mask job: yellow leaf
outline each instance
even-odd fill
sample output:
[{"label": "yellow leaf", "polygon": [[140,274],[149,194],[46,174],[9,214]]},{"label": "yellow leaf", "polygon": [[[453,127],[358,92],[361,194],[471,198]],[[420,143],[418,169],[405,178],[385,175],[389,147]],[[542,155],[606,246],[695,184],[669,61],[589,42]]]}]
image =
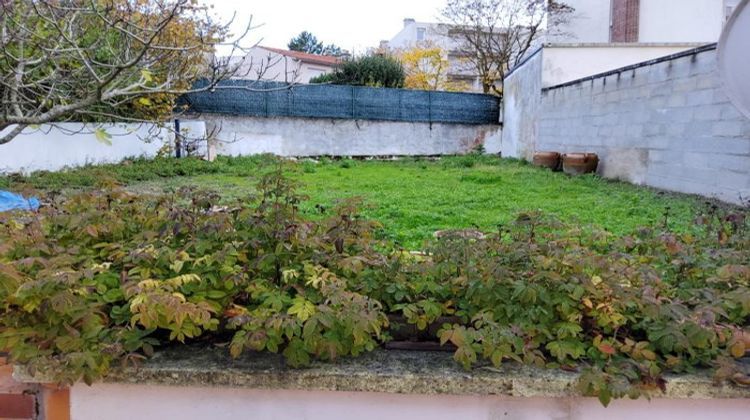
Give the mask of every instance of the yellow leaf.
[{"label": "yellow leaf", "polygon": [[647,360],[648,360],[652,361],[656,359],[656,354],[650,350],[646,349],[645,349],[641,351],[641,355]]},{"label": "yellow leaf", "polygon": [[746,350],[744,341],[738,340],[730,347],[730,351],[733,357],[738,358],[740,358],[744,356]]},{"label": "yellow leaf", "polygon": [[153,81],[153,77],[151,72],[147,69],[141,69],[141,75],[143,79],[147,82],[151,82]]},{"label": "yellow leaf", "polygon": [[95,128],[94,133],[96,140],[100,142],[109,146],[113,145],[111,140],[112,136],[103,129],[101,128]]}]

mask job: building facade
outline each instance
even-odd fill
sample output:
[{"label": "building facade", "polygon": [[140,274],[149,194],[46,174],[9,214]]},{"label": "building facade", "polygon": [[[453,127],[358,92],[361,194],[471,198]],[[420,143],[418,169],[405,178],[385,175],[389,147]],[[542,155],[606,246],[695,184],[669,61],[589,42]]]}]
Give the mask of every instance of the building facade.
[{"label": "building facade", "polygon": [[445,53],[449,63],[448,79],[452,82],[459,82],[467,87],[467,90],[474,92],[483,92],[481,79],[476,75],[476,71],[471,64],[466,62],[458,51],[459,42],[450,36],[449,27],[443,24],[431,22],[418,22],[411,18],[407,18],[401,31],[390,40],[382,41],[380,45],[380,50],[394,51],[405,50],[420,45],[433,45],[442,49]]},{"label": "building facade", "polygon": [[292,83],[308,83],[312,78],[332,72],[342,59],[337,57],[311,54],[261,46],[257,46],[250,49],[247,55],[242,58],[234,78]]},{"label": "building facade", "polygon": [[717,42],[728,18],[740,0],[564,0],[575,9],[570,20],[544,39],[543,86],[549,87],[614,69],[674,54],[703,45]]},{"label": "building facade", "polygon": [[606,43],[712,43],[718,40],[725,23],[740,0],[564,0],[575,9],[574,16],[562,30],[563,34],[550,40],[549,42]]}]

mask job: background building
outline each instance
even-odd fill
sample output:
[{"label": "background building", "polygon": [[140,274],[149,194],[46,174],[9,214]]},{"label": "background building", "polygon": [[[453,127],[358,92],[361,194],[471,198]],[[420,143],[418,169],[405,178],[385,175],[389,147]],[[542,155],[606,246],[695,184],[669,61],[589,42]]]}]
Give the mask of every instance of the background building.
[{"label": "background building", "polygon": [[[549,32],[556,34],[540,37],[538,44],[545,47],[544,86],[551,86],[633,64],[673,54],[706,44],[717,42],[726,21],[740,0],[565,0],[575,11],[568,23]],[[459,42],[451,38],[449,26],[440,23],[420,22],[407,18],[401,31],[389,40],[381,42],[381,49],[397,50],[410,48],[423,42],[437,45],[445,51],[450,64],[449,78],[453,81],[460,81],[470,86],[470,90],[481,92],[482,86],[476,72],[458,53]]]},{"label": "background building", "polygon": [[288,83],[308,83],[312,78],[332,72],[341,59],[337,57],[300,52],[260,46],[252,47],[244,58],[234,78],[239,79],[274,81]]},{"label": "background building", "polygon": [[731,11],[739,4],[739,0],[564,0],[567,4],[575,8],[574,17],[563,31],[568,33],[549,42],[608,43],[707,43],[716,42]]},{"label": "background building", "polygon": [[441,48],[445,53],[449,62],[448,80],[452,82],[459,82],[468,87],[468,91],[482,92],[482,84],[472,65],[461,58],[461,54],[457,50],[460,43],[451,37],[448,26],[443,24],[431,22],[418,22],[410,18],[405,18],[403,29],[391,39],[386,41],[381,41],[380,49],[393,51],[404,50],[423,44],[433,45]]},{"label": "background building", "polygon": [[617,68],[662,57],[718,41],[723,27],[734,8],[739,4],[739,0],[564,0],[576,10],[567,24],[555,31],[558,35],[546,37],[543,42],[545,51],[543,83],[545,87],[557,85]]}]

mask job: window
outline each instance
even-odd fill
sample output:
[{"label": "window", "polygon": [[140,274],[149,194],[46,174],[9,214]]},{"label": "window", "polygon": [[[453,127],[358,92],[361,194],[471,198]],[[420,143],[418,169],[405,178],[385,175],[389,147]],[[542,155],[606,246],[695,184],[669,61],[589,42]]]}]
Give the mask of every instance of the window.
[{"label": "window", "polygon": [[639,24],[640,0],[613,0],[612,4],[611,42],[638,42]]},{"label": "window", "polygon": [[424,28],[417,28],[417,41],[424,41],[426,32],[426,29]]}]

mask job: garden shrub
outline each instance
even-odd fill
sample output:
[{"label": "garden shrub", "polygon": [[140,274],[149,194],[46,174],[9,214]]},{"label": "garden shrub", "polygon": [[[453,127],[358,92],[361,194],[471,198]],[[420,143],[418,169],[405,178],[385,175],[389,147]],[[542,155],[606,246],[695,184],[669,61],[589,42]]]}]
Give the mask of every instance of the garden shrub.
[{"label": "garden shrub", "polygon": [[405,72],[400,61],[393,57],[378,55],[371,56],[363,56],[344,61],[331,73],[321,75],[311,79],[309,83],[318,84],[329,83],[327,84],[362,86],[385,88],[403,88],[405,79]]},{"label": "garden shrub", "polygon": [[279,166],[260,180],[257,195],[221,208],[218,194],[187,189],[163,196],[135,195],[113,187],[65,197],[54,196],[36,213],[0,214],[0,349],[8,350],[13,361],[65,383],[82,379],[89,383],[107,374],[114,363],[128,364],[152,355],[157,347],[199,339],[230,342],[229,351],[235,357],[246,351],[282,352],[292,367],[370,351],[391,339],[388,317],[399,316],[423,331],[442,323],[435,340],[456,346],[454,359],[466,368],[509,361],[581,372],[581,390],[607,404],[612,397],[635,396],[664,388],[664,374],[713,367],[719,380],[747,381],[747,374],[736,360],[747,351],[741,332],[750,314],[750,237],[745,213],[722,214],[714,208],[696,220],[695,234],[679,234],[654,226],[620,237],[591,228],[565,225],[538,213],[520,214],[514,223],[482,236],[450,232],[433,241],[425,253],[415,255],[373,238],[378,224],[359,217],[357,201],[345,201],[313,221],[302,217],[297,206],[304,200]]}]

